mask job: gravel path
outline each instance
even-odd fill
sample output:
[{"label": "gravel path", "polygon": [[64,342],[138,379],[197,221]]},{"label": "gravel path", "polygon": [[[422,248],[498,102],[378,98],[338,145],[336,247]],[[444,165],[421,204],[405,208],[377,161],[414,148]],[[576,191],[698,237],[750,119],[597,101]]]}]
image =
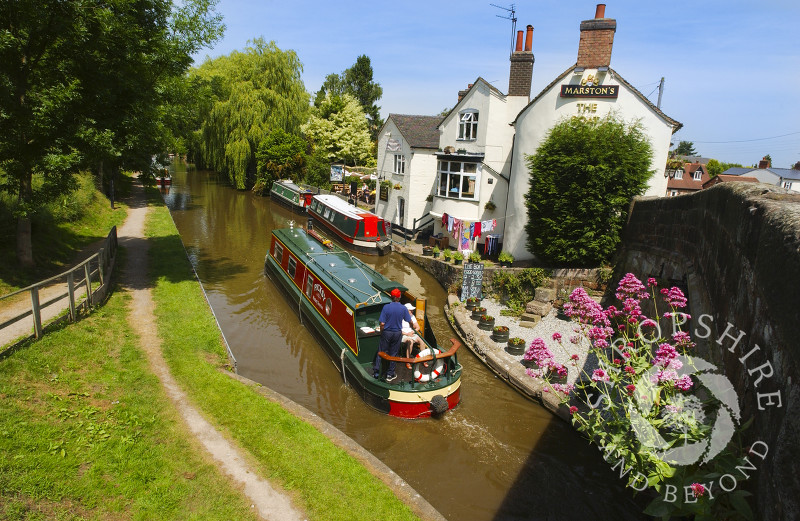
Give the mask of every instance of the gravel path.
[{"label": "gravel path", "polygon": [[[577,344],[570,342],[570,337],[576,335],[574,323],[570,320],[559,318],[555,308],[532,328],[520,326],[520,320],[516,317],[501,315],[501,310],[509,309],[490,297],[481,301],[481,305],[487,309],[487,314],[495,317],[495,326],[503,325],[509,327],[509,337],[518,337],[524,339],[526,347],[536,338],[542,338],[550,349],[556,362],[563,364],[569,369],[568,383],[573,383],[579,378],[581,370],[591,373],[597,366],[596,356],[588,354],[589,343],[583,336]],[[552,339],[553,333],[560,333],[562,337],[561,345]],[[577,362],[573,362],[570,358],[575,353],[579,357]],[[519,355],[514,357],[521,361],[523,356]]]}]

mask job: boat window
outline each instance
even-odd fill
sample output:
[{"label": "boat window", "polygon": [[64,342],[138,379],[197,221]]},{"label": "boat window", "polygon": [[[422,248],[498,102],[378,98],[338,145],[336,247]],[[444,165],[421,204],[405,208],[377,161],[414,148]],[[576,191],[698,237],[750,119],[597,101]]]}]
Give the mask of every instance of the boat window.
[{"label": "boat window", "polygon": [[294,258],[290,257],[288,263],[288,272],[290,276],[290,277],[294,278],[295,277],[296,269],[296,261]]},{"label": "boat window", "polygon": [[332,302],[330,298],[327,298],[325,302],[325,309],[326,315],[330,315],[332,308]]},{"label": "boat window", "polygon": [[274,258],[279,262],[277,263],[282,264],[283,250],[283,248],[281,244],[276,242],[275,245]]},{"label": "boat window", "polygon": [[311,298],[312,294],[313,286],[312,277],[309,275],[307,279],[305,292],[306,292],[307,297]]}]

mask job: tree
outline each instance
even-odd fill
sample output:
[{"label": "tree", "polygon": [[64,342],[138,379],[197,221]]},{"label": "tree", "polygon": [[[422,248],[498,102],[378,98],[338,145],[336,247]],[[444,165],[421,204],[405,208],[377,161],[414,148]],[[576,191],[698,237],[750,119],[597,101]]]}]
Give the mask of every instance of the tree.
[{"label": "tree", "polygon": [[350,94],[358,101],[369,120],[369,128],[373,141],[377,136],[377,131],[383,123],[379,114],[380,107],[375,104],[382,95],[382,87],[377,83],[373,81],[373,71],[369,56],[361,55],[351,67],[339,74],[334,73],[327,75],[320,89],[315,95],[314,106],[319,107],[323,103],[326,97],[335,97],[344,94]]},{"label": "tree", "polygon": [[273,182],[279,179],[288,178],[298,182],[304,175],[304,168],[306,160],[306,142],[299,136],[286,133],[282,128],[275,128],[267,138],[260,143],[257,153],[257,175],[254,190],[258,193],[269,190]]},{"label": "tree", "polygon": [[327,96],[323,102],[312,110],[312,114],[308,122],[302,126],[302,130],[311,144],[327,157],[329,161],[342,161],[351,165],[359,165],[374,166],[375,160],[371,153],[371,142],[366,120],[363,110],[355,98],[348,94],[340,96]]},{"label": "tree", "polygon": [[192,73],[209,83],[216,84],[217,97],[202,124],[199,137],[200,148],[197,152],[202,163],[226,175],[233,186],[239,189],[245,189],[254,185],[256,170],[256,152],[260,144],[274,129],[279,128],[289,133],[296,133],[306,118],[310,99],[301,80],[302,66],[295,52],[280,50],[273,41],[268,43],[259,38],[250,42],[243,52],[235,51],[229,55],[207,61]]},{"label": "tree", "polygon": [[73,173],[78,166],[99,159],[147,156],[155,152],[164,125],[158,110],[169,79],[182,76],[194,52],[217,37],[222,31],[219,17],[213,14],[213,0],[185,0],[179,8],[161,0],[111,0],[101,3],[84,0],[17,0],[12,2],[0,2],[0,168],[6,173],[0,180],[0,189],[14,195],[17,201],[13,210],[17,220],[17,258],[23,266],[33,265],[30,217],[47,202],[70,187]]},{"label": "tree", "polygon": [[327,75],[320,89],[315,95],[314,104],[318,108],[328,95],[335,96],[339,96],[345,93],[345,81],[343,77],[344,73],[341,75],[334,73],[332,73]]},{"label": "tree", "polygon": [[678,145],[675,150],[675,154],[679,155],[688,156],[693,156],[698,154],[694,147],[693,142],[687,141],[680,141]]},{"label": "tree", "polygon": [[715,159],[710,159],[707,164],[706,167],[708,171],[710,177],[712,178],[722,173],[724,170],[721,163]]},{"label": "tree", "polygon": [[626,123],[610,115],[595,121],[576,118],[561,121],[552,128],[534,155],[526,157],[530,175],[530,188],[527,195],[528,221],[526,228],[528,235],[527,249],[542,260],[552,263],[587,266],[595,265],[608,260],[618,245],[622,228],[627,218],[628,207],[632,198],[645,192],[651,173],[652,148],[639,122]]}]

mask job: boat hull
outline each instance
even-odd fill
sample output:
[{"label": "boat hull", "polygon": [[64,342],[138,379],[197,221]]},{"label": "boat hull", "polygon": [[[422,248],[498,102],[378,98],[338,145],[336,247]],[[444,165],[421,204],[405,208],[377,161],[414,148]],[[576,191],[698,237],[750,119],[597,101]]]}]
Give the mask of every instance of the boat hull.
[{"label": "boat hull", "polygon": [[379,241],[364,241],[348,236],[323,218],[309,210],[308,214],[327,231],[341,244],[351,250],[368,255],[386,255],[392,252],[391,240]]},{"label": "boat hull", "polygon": [[456,376],[434,380],[426,384],[413,383],[403,364],[397,364],[398,379],[391,384],[371,377],[371,365],[367,368],[355,358],[352,351],[326,320],[318,312],[294,282],[286,276],[284,271],[271,255],[267,255],[265,262],[265,272],[293,303],[302,325],[309,328],[317,338],[326,353],[343,376],[344,381],[356,391],[367,405],[382,413],[409,419],[429,417],[433,414],[432,400],[439,395],[447,401],[447,411],[457,406],[460,401],[460,366]]}]

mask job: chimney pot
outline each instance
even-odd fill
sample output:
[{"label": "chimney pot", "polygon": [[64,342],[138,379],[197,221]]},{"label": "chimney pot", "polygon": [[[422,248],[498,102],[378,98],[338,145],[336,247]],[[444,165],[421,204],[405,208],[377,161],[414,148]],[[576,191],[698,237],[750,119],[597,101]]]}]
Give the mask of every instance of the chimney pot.
[{"label": "chimney pot", "polygon": [[532,40],[533,26],[528,24],[526,30],[525,51],[530,52],[532,51]]},{"label": "chimney pot", "polygon": [[605,17],[605,10],[606,4],[597,4],[596,9],[595,19],[601,19]]},{"label": "chimney pot", "polygon": [[517,33],[515,52],[517,52],[522,51],[523,45],[523,30],[518,30]]}]

